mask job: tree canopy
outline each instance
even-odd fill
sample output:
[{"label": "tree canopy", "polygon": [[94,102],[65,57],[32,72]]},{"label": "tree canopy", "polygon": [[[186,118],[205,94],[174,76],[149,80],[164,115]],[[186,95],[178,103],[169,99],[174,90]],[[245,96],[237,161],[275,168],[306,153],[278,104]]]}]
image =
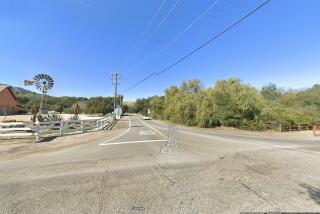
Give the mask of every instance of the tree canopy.
[{"label": "tree canopy", "polygon": [[155,96],[147,98],[138,99],[128,111],[144,114],[147,114],[147,109],[151,109],[151,116],[155,118],[165,119],[174,122],[194,126],[206,127],[227,126],[255,130],[263,129],[265,123],[279,123],[277,122],[292,124],[311,124],[320,122],[320,85],[314,85],[311,89],[297,91],[291,90],[279,90],[276,85],[271,83],[263,87],[259,90],[247,84],[242,83],[240,79],[236,78],[229,78],[231,79],[217,81],[214,87],[204,88],[202,83],[198,80],[183,81],[180,86],[172,86],[166,89],[164,96]]}]

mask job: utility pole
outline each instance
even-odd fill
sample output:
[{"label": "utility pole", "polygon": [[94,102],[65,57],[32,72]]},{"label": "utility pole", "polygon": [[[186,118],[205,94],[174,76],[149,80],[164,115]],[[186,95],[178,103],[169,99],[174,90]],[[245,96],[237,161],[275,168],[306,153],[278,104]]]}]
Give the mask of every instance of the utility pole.
[{"label": "utility pole", "polygon": [[114,88],[114,113],[115,113],[117,98],[117,88],[119,84],[120,73],[114,73],[113,72],[112,77]]},{"label": "utility pole", "polygon": [[123,95],[119,94],[118,93],[119,97],[119,104],[122,108],[123,102]]}]

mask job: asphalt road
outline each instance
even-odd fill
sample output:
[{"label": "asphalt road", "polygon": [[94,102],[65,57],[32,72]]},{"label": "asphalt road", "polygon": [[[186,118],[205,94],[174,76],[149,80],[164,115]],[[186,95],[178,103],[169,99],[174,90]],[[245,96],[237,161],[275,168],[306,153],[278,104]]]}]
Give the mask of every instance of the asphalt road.
[{"label": "asphalt road", "polygon": [[176,133],[178,146],[174,154],[163,154],[159,152],[168,142],[168,124],[151,121],[143,121],[135,116],[125,117],[115,126],[112,135],[99,142],[95,141],[61,150],[31,155],[17,159],[0,161],[0,213],[164,213],[235,213],[253,211],[263,211],[320,212],[320,142],[307,140],[297,140],[266,138],[214,133],[179,127]]}]

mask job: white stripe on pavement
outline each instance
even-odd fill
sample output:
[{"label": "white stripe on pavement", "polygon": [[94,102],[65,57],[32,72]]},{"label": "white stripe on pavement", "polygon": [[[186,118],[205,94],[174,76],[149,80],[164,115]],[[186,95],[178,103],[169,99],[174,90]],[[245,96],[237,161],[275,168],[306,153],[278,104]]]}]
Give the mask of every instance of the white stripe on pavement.
[{"label": "white stripe on pavement", "polygon": [[146,140],[142,141],[134,141],[120,142],[108,143],[106,142],[98,144],[102,146],[113,145],[128,144],[141,143],[156,142],[166,142],[169,140]]},{"label": "white stripe on pavement", "polygon": [[131,121],[130,117],[128,117],[129,119],[128,125],[129,127],[126,131],[121,134],[110,139],[104,142],[98,144],[100,145],[104,145],[104,144],[109,142],[122,136],[129,132],[131,129]]}]

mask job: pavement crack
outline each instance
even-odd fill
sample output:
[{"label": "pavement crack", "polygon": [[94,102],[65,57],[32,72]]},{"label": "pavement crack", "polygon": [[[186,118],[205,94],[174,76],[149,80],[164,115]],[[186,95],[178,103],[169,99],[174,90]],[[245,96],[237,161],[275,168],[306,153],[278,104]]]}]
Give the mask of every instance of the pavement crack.
[{"label": "pavement crack", "polygon": [[102,173],[101,180],[100,185],[99,185],[97,193],[98,195],[98,214],[101,214],[103,206],[103,195],[105,188],[106,181],[106,177],[108,173],[107,169],[103,175]]},{"label": "pavement crack", "polygon": [[219,156],[219,159],[213,161],[208,164],[196,172],[191,175],[192,176],[204,171],[215,165],[225,159],[225,156],[221,156],[220,158]]},{"label": "pavement crack", "polygon": [[270,204],[272,204],[268,199],[264,197],[256,191],[247,185],[241,182],[241,185],[250,192],[251,192],[259,198],[265,201]]}]

